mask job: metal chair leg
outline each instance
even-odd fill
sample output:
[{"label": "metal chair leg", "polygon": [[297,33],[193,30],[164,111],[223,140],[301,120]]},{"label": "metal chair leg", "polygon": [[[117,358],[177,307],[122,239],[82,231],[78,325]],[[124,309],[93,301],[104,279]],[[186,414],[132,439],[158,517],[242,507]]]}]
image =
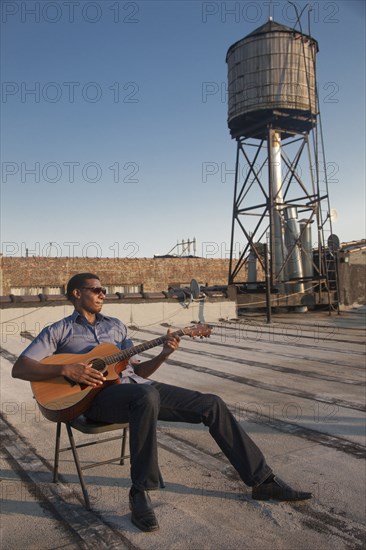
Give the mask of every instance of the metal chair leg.
[{"label": "metal chair leg", "polygon": [[[119,459],[111,459],[107,461],[97,463],[84,466],[81,465],[77,451],[78,447],[82,447],[96,444],[99,442],[83,443],[85,444],[76,445],[71,426],[69,422],[65,422],[66,427],[70,444],[70,447],[60,449],[61,437],[61,427],[62,423],[58,421],[56,431],[55,457],[54,461],[53,482],[57,482],[58,478],[59,460],[60,452],[65,451],[72,451],[75,464],[86,507],[87,510],[91,510],[91,506],[88,492],[82,471],[84,469],[111,462],[118,460]],[[124,464],[125,454],[128,428],[123,428],[121,450],[121,454],[118,462],[122,465]],[[158,474],[159,472],[159,482],[160,488],[165,488],[165,484],[159,467]],[[100,442],[109,441],[119,438],[111,438],[100,441]]]},{"label": "metal chair leg", "polygon": [[88,492],[84,480],[81,467],[79,460],[77,451],[72,431],[70,425],[66,422],[66,426],[73,455],[78,474],[79,479],[83,494],[87,510],[91,510],[91,507]]},{"label": "metal chair leg", "polygon": [[127,439],[127,428],[124,428],[123,430],[122,439],[121,456],[120,465],[124,465],[124,461],[125,451]]},{"label": "metal chair leg", "polygon": [[60,452],[60,442],[61,426],[61,422],[57,422],[56,435],[55,454],[54,463],[53,478],[53,482],[56,483],[58,479],[59,456]]}]

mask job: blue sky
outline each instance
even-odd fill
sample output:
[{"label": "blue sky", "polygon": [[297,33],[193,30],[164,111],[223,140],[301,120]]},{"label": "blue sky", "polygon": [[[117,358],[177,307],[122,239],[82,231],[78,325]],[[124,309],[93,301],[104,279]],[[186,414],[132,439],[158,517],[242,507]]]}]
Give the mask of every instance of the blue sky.
[{"label": "blue sky", "polygon": [[[265,23],[270,15],[278,22],[292,27],[295,22],[294,10],[288,2],[280,1],[135,1],[102,0],[94,1],[24,1],[2,0],[2,51],[1,144],[2,254],[7,255],[25,255],[26,247],[30,254],[67,256],[146,257],[166,253],[180,240],[197,238],[197,255],[209,257],[228,257],[231,225],[236,145],[230,136],[227,124],[226,82],[227,78],[226,53],[231,45]],[[338,212],[332,228],[342,242],[365,237],[365,58],[365,14],[364,1],[315,1],[310,16],[311,34],[319,43],[317,72],[326,158],[333,168],[329,191],[331,207]],[[304,31],[308,31],[307,16],[302,19]],[[307,4],[297,0],[299,11]],[[207,174],[207,165],[215,173]]]}]

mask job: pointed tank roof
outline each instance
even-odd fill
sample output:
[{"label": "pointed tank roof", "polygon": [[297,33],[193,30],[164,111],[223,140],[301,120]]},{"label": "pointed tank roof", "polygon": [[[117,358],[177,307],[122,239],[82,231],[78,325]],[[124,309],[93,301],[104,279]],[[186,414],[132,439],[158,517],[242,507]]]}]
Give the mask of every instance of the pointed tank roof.
[{"label": "pointed tank roof", "polygon": [[294,29],[276,22],[271,19],[273,18],[269,18],[269,20],[264,24],[253,31],[248,35],[245,38],[252,36],[261,34],[266,33],[274,32],[278,31],[283,32],[299,32]]},{"label": "pointed tank roof", "polygon": [[267,22],[262,25],[243,38],[237,41],[228,48],[227,55],[228,55],[232,48],[236,48],[236,45],[244,41],[249,38],[257,36],[274,32],[290,33],[295,34],[306,37],[308,39],[314,42],[316,46],[316,50],[319,51],[318,42],[314,38],[295,29],[281,24],[274,21],[270,17]]}]

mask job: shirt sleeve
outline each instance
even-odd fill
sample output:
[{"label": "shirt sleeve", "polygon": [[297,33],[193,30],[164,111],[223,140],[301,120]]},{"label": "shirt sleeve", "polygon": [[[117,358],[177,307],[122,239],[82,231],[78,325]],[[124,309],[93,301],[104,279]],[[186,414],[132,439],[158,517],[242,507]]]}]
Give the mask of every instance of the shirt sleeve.
[{"label": "shirt sleeve", "polygon": [[58,333],[60,332],[59,328],[57,324],[44,328],[39,334],[21,354],[20,356],[25,356],[35,360],[39,361],[55,353],[57,349],[57,346],[59,337]]}]

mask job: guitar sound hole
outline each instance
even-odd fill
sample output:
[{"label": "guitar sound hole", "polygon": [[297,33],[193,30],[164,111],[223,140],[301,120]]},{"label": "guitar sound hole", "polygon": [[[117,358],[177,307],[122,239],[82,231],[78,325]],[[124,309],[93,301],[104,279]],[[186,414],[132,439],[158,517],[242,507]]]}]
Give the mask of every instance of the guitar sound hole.
[{"label": "guitar sound hole", "polygon": [[106,369],[106,364],[104,360],[101,358],[96,358],[91,361],[91,363],[93,368],[99,371],[104,371],[105,367]]}]

